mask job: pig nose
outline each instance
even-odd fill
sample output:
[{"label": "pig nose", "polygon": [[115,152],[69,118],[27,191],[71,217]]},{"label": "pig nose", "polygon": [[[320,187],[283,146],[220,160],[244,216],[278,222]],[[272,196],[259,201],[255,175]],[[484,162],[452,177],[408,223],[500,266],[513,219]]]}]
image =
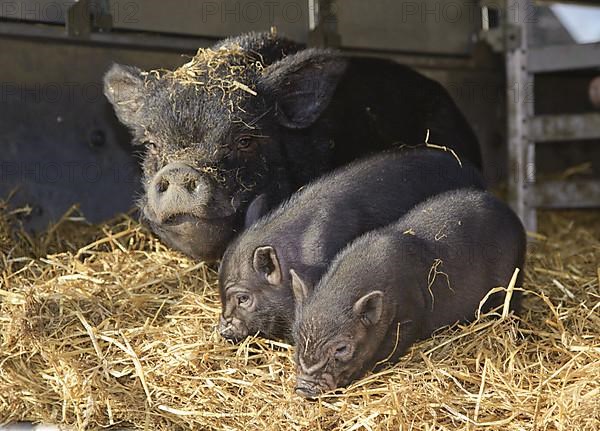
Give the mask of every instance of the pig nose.
[{"label": "pig nose", "polygon": [[321,391],[317,384],[310,380],[298,376],[295,389],[296,394],[305,398],[309,399],[313,399],[317,397],[321,392]]},{"label": "pig nose", "polygon": [[219,332],[223,337],[228,338],[232,335],[232,324],[231,319],[227,319],[222,316],[224,315],[221,315],[219,321]]},{"label": "pig nose", "polygon": [[208,180],[202,176],[200,172],[188,165],[180,162],[175,162],[169,164],[164,167],[155,175],[150,184],[148,190],[148,202],[150,206],[154,211],[160,223],[167,223],[182,214],[193,214],[202,215],[202,209],[210,198],[209,185]]},{"label": "pig nose", "polygon": [[166,194],[175,189],[179,192],[183,192],[189,194],[193,194],[205,188],[206,184],[198,171],[186,164],[179,162],[175,162],[167,165],[160,170],[155,176],[153,180],[153,185],[156,192],[159,196]]},{"label": "pig nose", "polygon": [[224,318],[221,314],[219,325],[219,332],[221,336],[232,341],[237,342],[241,340],[242,338],[234,326],[232,318]]},{"label": "pig nose", "polygon": [[318,395],[318,393],[317,393],[311,389],[306,387],[301,387],[297,386],[295,389],[296,394],[304,398],[309,399],[315,399]]},{"label": "pig nose", "polygon": [[221,336],[237,343],[241,341],[248,336],[248,329],[245,323],[234,317],[224,318],[221,314],[219,325],[219,332]]}]

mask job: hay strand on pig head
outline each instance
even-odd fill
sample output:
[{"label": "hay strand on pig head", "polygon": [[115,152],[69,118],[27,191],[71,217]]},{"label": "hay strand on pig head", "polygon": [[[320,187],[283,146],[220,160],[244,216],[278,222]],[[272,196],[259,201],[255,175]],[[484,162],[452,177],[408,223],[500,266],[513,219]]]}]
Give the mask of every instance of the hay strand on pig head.
[{"label": "hay strand on pig head", "polygon": [[196,55],[183,65],[174,71],[164,70],[152,70],[148,74],[158,79],[170,80],[174,85],[190,85],[221,97],[222,101],[228,105],[232,112],[238,106],[243,97],[248,95],[257,96],[257,92],[253,84],[265,67],[262,56],[258,53],[246,50],[235,44],[230,44],[217,49],[205,48],[198,49]]},{"label": "hay strand on pig head", "polygon": [[107,427],[164,430],[190,429],[323,430],[563,430],[598,431],[600,423],[600,290],[598,275],[600,256],[600,217],[595,213],[543,213],[537,242],[529,250],[523,287],[525,297],[522,317],[482,314],[475,323],[439,330],[433,337],[414,346],[398,364],[368,375],[337,393],[329,393],[310,403],[294,394],[295,371],[292,346],[251,337],[237,346],[222,339],[215,330],[220,310],[215,269],[167,248],[127,215],[100,226],[87,225],[73,214],[53,229],[46,246],[48,254],[36,255],[26,241],[17,247],[0,247],[4,260],[10,264],[1,268],[0,281],[0,423],[22,420],[56,423],[81,429],[95,429]]}]

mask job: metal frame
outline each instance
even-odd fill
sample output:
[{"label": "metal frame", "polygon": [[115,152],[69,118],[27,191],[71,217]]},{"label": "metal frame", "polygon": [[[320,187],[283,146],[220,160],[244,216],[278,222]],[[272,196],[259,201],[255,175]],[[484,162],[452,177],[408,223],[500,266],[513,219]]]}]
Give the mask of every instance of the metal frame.
[{"label": "metal frame", "polygon": [[512,5],[518,7],[518,12],[514,16],[514,22],[505,22],[505,37],[512,35],[512,43],[505,42],[506,50],[507,114],[507,131],[509,162],[509,198],[515,210],[522,220],[527,229],[536,230],[536,214],[528,199],[529,185],[535,182],[535,145],[528,135],[528,122],[533,114],[533,83],[531,75],[527,72],[527,43],[528,27],[524,20],[519,19],[530,5],[528,0],[517,0]]},{"label": "metal frame", "polygon": [[507,105],[509,168],[509,200],[529,231],[535,231],[537,227],[537,208],[581,208],[600,207],[600,181],[557,181],[536,183],[535,149],[538,143],[600,138],[600,113],[534,116],[534,95],[535,73],[552,72],[600,67],[600,56],[592,55],[600,52],[600,44],[548,46],[530,49],[528,45],[528,20],[524,19],[533,6],[532,0],[509,0],[512,10],[518,11],[513,16],[513,21],[504,21],[505,37],[511,34],[512,44],[505,40],[506,54]]},{"label": "metal frame", "polygon": [[41,39],[45,41],[52,40],[67,43],[134,48],[165,51],[194,53],[200,47],[207,47],[215,43],[218,38],[185,37],[139,32],[91,32],[87,37],[75,37],[66,32],[63,26],[42,24],[36,25],[19,22],[1,22],[0,27],[0,37],[8,37],[22,39]]},{"label": "metal frame", "polygon": [[531,49],[529,56],[529,65],[528,70],[532,73],[536,73],[548,71],[560,71],[598,67],[600,55],[600,43],[592,43],[588,44],[546,46]]}]

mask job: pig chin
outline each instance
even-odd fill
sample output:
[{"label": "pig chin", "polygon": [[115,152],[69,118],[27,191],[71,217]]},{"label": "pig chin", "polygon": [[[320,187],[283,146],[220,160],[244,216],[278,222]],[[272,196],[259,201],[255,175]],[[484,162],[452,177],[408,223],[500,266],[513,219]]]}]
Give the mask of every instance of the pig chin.
[{"label": "pig chin", "polygon": [[166,222],[162,223],[149,219],[153,231],[168,245],[196,259],[208,261],[212,261],[220,259],[227,245],[234,235],[236,228],[236,218],[232,216],[220,218],[206,219],[199,218],[192,215],[180,215],[175,218],[171,219]]}]

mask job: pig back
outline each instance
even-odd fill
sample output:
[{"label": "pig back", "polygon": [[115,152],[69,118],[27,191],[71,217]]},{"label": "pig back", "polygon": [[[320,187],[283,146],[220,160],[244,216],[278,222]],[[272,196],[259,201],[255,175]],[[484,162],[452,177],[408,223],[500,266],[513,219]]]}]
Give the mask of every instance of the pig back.
[{"label": "pig back", "polygon": [[287,272],[287,264],[299,267],[325,268],[343,247],[364,233],[387,225],[396,221],[416,205],[435,195],[451,190],[467,187],[481,189],[485,187],[483,178],[477,169],[467,161],[460,163],[449,153],[434,149],[421,148],[385,152],[350,164],[318,179],[300,190],[276,210],[253,225],[244,236],[246,241],[250,238],[278,245],[284,255],[281,262]]},{"label": "pig back", "polygon": [[[459,155],[462,160],[466,159],[477,166],[481,167],[481,154],[476,135],[448,92],[440,83],[425,76],[411,68],[386,59],[350,57],[346,72],[338,85],[332,105],[336,114],[335,122],[341,125],[334,150],[334,165],[339,166],[365,154],[365,149],[378,150],[399,146],[399,142],[410,145],[422,141],[429,132],[431,142],[451,148]],[[358,123],[362,127],[351,127]]]},{"label": "pig back", "polygon": [[[525,232],[520,221],[510,208],[487,192],[467,189],[447,192],[432,198],[417,206],[393,228],[399,237],[408,233],[418,238],[423,243],[416,254],[418,263],[411,262],[412,270],[420,280],[419,284],[425,299],[425,318],[424,333],[428,334],[441,327],[460,321],[467,321],[473,319],[481,301],[490,290],[496,287],[507,286],[516,267],[523,272],[526,246]],[[498,293],[490,297],[482,307],[482,311],[487,311],[504,303],[504,293]],[[511,307],[517,310],[520,300],[520,292],[514,292]],[[522,276],[518,280],[519,286]]]},{"label": "pig back", "polygon": [[452,155],[441,150],[419,149],[388,152],[354,164],[347,168],[336,172],[323,181],[315,183],[315,188],[307,193],[302,203],[297,203],[298,208],[310,208],[309,200],[313,202],[324,201],[314,208],[310,225],[307,231],[311,233],[306,237],[309,242],[314,241],[314,245],[323,249],[323,259],[331,260],[341,248],[357,237],[369,231],[385,226],[398,220],[415,206],[431,197],[447,191],[468,187],[479,189],[485,189],[484,181],[478,170],[468,162],[463,162],[462,167]]}]

